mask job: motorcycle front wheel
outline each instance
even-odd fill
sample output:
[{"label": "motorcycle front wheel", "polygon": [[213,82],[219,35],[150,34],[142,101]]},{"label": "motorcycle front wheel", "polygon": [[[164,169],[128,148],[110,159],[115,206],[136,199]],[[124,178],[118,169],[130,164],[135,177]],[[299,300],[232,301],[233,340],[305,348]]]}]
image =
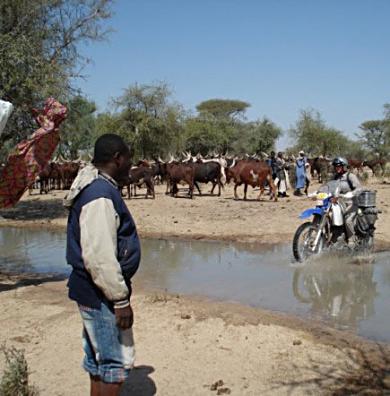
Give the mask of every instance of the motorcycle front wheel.
[{"label": "motorcycle front wheel", "polygon": [[296,231],[293,240],[293,253],[294,257],[297,261],[301,262],[305,260],[309,257],[322,251],[324,243],[324,238],[325,237],[321,236],[316,246],[314,246],[315,239],[318,231],[318,225],[314,224],[311,222],[307,222],[300,225]]}]

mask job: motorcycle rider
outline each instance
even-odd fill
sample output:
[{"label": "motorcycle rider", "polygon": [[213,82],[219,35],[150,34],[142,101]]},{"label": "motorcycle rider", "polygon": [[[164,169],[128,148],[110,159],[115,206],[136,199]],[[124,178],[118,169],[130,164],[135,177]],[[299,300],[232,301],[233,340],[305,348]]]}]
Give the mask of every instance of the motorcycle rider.
[{"label": "motorcycle rider", "polygon": [[352,191],[354,196],[360,193],[362,189],[361,183],[356,175],[348,171],[348,161],[342,157],[336,157],[332,162],[334,169],[334,180],[340,180],[340,193],[343,194]]},{"label": "motorcycle rider", "polygon": [[332,239],[335,243],[342,235],[345,231],[347,239],[353,235],[354,231],[354,227],[353,223],[355,215],[356,215],[357,207],[354,203],[353,197],[359,194],[362,190],[361,183],[356,175],[348,171],[348,161],[342,157],[337,157],[331,162],[334,169],[334,176],[333,180],[339,180],[339,194],[345,194],[352,191],[351,197],[340,200],[338,196],[332,197],[332,204],[340,207],[344,220],[344,225],[333,225],[333,234]]}]

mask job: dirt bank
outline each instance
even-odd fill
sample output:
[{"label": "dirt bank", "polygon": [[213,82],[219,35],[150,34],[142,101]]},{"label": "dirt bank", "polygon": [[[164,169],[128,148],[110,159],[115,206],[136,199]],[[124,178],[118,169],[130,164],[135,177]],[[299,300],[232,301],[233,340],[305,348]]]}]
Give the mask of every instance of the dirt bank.
[{"label": "dirt bank", "polygon": [[[228,393],[235,395],[293,395],[356,394],[360,391],[370,389],[371,394],[384,394],[386,383],[390,386],[388,373],[389,365],[389,349],[360,340],[352,335],[325,328],[316,323],[308,324],[296,319],[237,305],[145,292],[136,288],[133,301],[136,318],[134,328],[137,350],[137,366],[126,386],[125,395],[212,395]],[[79,366],[82,356],[80,341],[81,326],[79,315],[74,304],[67,299],[65,282],[51,282],[46,279],[41,285],[39,279],[35,279],[35,285],[11,288],[0,294],[1,313],[0,341],[25,349],[31,372],[31,380],[39,389],[42,395],[64,395],[75,396],[88,394],[88,378]]]},{"label": "dirt bank", "polygon": [[[127,201],[128,206],[136,222],[140,235],[144,237],[195,239],[211,239],[237,241],[252,243],[274,243],[291,241],[294,233],[301,221],[298,217],[299,213],[306,208],[313,206],[313,202],[307,198],[296,197],[282,198],[277,202],[270,201],[266,196],[260,203],[255,199],[259,191],[249,191],[247,201],[233,199],[233,190],[232,186],[227,186],[220,197],[205,194],[200,197],[196,195],[193,200],[187,199],[183,190],[181,198],[176,199],[165,195],[165,186],[156,186],[156,200],[144,199],[143,195]],[[64,192],[58,191],[45,195],[40,195],[36,192],[30,196],[26,195],[14,209],[0,211],[0,215],[6,218],[0,225],[66,227],[66,211],[61,205]],[[377,224],[376,239],[378,248],[390,248],[390,216],[389,212],[390,202],[390,184],[375,182],[368,187],[377,190],[377,205],[382,211]],[[210,186],[202,186],[205,193],[210,190]],[[319,186],[313,185],[312,190]]]}]

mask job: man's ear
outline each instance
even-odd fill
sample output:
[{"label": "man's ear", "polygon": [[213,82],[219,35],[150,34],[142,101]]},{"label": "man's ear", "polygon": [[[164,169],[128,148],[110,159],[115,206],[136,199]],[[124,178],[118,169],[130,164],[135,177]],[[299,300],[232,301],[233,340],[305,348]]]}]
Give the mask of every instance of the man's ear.
[{"label": "man's ear", "polygon": [[118,167],[120,164],[120,156],[121,156],[120,152],[115,152],[113,156],[113,160]]}]

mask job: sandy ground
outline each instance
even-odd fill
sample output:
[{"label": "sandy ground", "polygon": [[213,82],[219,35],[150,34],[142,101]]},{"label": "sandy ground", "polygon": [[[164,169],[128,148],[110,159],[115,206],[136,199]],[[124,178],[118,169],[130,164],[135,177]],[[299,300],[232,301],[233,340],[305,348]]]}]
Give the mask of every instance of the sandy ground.
[{"label": "sandy ground", "polygon": [[[356,394],[360,391],[370,390],[369,394],[386,394],[385,385],[390,393],[389,358],[390,347],[374,345],[358,339],[352,335],[338,332],[315,324],[301,323],[297,320],[237,305],[143,292],[138,290],[134,295],[133,304],[136,317],[134,331],[137,349],[137,365],[123,391],[122,395],[212,395],[228,393],[235,395],[299,395]],[[30,379],[39,389],[42,395],[88,395],[88,377],[79,366],[82,356],[80,342],[81,327],[79,315],[74,304],[67,299],[64,281],[12,288],[0,294],[1,314],[0,339],[10,345],[25,349],[31,373]]]},{"label": "sandy ground", "polygon": [[[135,284],[133,303],[136,318],[134,328],[137,350],[137,365],[125,387],[123,395],[213,395],[218,394],[251,395],[390,394],[390,373],[389,346],[373,344],[348,333],[341,333],[317,323],[307,322],[287,316],[237,305],[179,296],[164,295],[151,290],[142,290]],[[65,281],[37,276],[26,278],[0,275],[0,342],[25,349],[31,372],[31,380],[39,389],[42,395],[88,395],[88,378],[81,368],[81,323],[75,305],[67,299]],[[265,198],[261,203],[254,200],[258,192],[251,190],[247,201],[234,201],[232,187],[227,187],[221,197],[203,196],[192,200],[165,196],[165,186],[158,186],[156,200],[136,198],[127,202],[135,219],[141,237],[182,238],[234,240],[251,243],[289,242],[300,221],[297,217],[302,210],[313,205],[308,199],[292,197],[274,203]],[[14,209],[0,212],[7,219],[0,223],[5,226],[66,227],[66,213],[61,206],[62,192],[56,192],[45,196],[33,195],[25,197]],[[388,249],[390,245],[389,207],[390,201],[390,185],[377,183],[370,186],[378,191],[377,204],[383,212],[377,224],[377,246]]]},{"label": "sandy ground", "polygon": [[[302,221],[297,217],[304,209],[312,207],[314,203],[306,197],[296,197],[292,195],[288,198],[280,198],[278,202],[271,201],[265,195],[260,202],[256,200],[259,190],[253,190],[249,187],[247,201],[233,199],[233,186],[226,186],[220,197],[209,195],[210,185],[203,185],[201,189],[205,192],[202,196],[194,195],[194,199],[188,199],[184,190],[180,192],[180,197],[175,199],[165,194],[165,186],[156,186],[156,199],[145,199],[143,194],[126,201],[134,218],[141,237],[196,239],[209,239],[236,241],[251,243],[275,243],[292,241],[293,235],[296,229]],[[6,218],[0,225],[60,227],[66,227],[66,211],[61,205],[65,192],[57,191],[46,195],[40,195],[36,192],[32,195],[26,195],[15,208],[8,210],[0,210],[0,215]],[[390,248],[390,182],[384,183],[369,183],[366,187],[377,190],[377,205],[382,211],[376,226],[376,242],[379,247]],[[243,198],[243,187],[239,187],[240,198]],[[309,191],[313,191],[318,188],[318,184],[314,184]]]}]

